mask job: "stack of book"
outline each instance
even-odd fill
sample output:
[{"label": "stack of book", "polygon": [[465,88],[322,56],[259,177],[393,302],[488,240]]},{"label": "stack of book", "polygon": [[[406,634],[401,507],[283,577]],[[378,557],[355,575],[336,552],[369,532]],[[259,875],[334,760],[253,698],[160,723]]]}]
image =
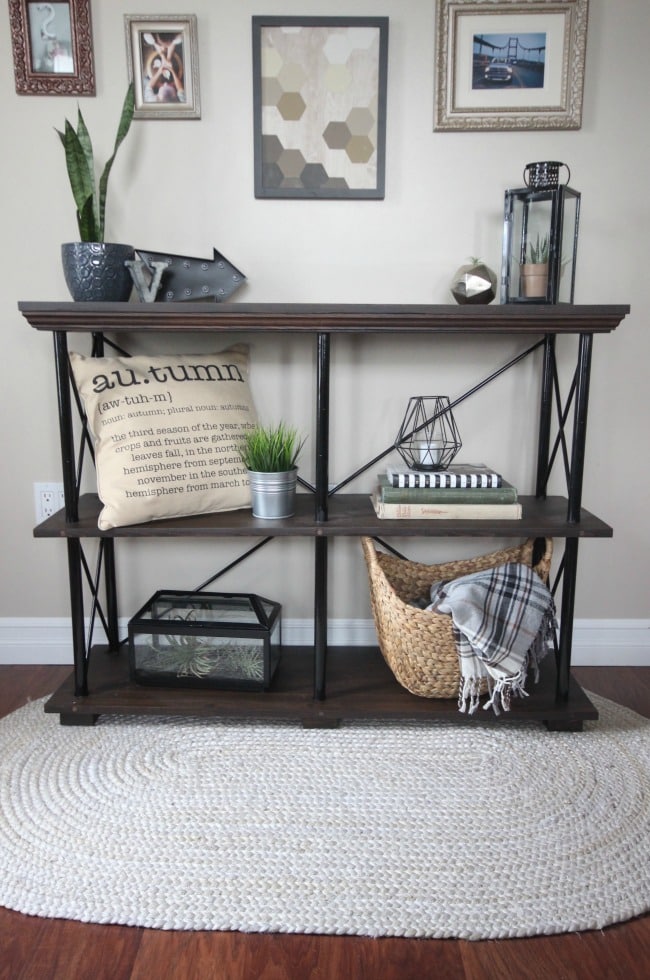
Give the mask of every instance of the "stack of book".
[{"label": "stack of book", "polygon": [[420,519],[516,520],[522,517],[522,507],[517,498],[517,490],[498,473],[483,464],[452,464],[445,470],[429,472],[391,466],[379,476],[377,486],[371,498],[376,515],[382,519]]}]

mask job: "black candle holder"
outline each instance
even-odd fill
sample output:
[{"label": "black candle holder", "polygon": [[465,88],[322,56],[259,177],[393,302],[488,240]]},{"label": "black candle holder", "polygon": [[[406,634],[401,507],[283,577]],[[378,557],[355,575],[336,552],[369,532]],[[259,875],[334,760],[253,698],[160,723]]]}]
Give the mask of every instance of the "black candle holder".
[{"label": "black candle holder", "polygon": [[405,415],[395,441],[395,447],[409,468],[422,471],[436,471],[446,469],[462,447],[462,443],[449,401],[448,396],[413,396],[409,400]]}]

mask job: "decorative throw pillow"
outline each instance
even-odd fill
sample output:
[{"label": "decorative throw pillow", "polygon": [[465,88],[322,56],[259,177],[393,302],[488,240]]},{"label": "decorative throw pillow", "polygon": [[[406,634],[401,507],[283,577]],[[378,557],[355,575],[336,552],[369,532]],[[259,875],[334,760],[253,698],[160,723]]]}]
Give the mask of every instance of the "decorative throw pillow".
[{"label": "decorative throw pillow", "polygon": [[70,353],[73,374],[94,439],[98,494],[103,504],[98,527],[105,529],[173,517],[239,509],[251,506],[248,476],[238,450],[245,432],[256,425],[256,415],[249,387],[249,359],[247,346],[237,345],[216,354],[173,355],[96,358]]}]

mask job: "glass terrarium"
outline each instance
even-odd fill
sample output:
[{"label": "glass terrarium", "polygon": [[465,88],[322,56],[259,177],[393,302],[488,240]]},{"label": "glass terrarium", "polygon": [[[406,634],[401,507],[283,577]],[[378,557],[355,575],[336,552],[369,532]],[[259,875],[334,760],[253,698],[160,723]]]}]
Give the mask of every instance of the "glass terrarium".
[{"label": "glass terrarium", "polygon": [[212,688],[235,690],[265,690],[269,688],[280,658],[281,638],[281,606],[277,603],[254,594],[168,591],[158,591],[130,621],[128,630],[130,678],[141,684],[154,686]]}]

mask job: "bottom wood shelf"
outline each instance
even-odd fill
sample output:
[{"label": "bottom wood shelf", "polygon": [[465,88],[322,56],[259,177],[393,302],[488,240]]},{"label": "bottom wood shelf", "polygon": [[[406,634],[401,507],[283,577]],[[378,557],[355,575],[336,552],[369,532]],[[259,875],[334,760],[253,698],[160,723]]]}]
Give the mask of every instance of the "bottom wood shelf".
[{"label": "bottom wood shelf", "polygon": [[469,717],[458,712],[456,701],[423,698],[412,695],[397,683],[376,647],[333,647],[329,649],[327,663],[327,698],[322,702],[313,699],[313,651],[306,647],[289,647],[284,649],[271,689],[267,692],[235,692],[147,687],[129,681],[126,650],[113,653],[101,648],[93,648],[90,663],[88,696],[75,696],[73,674],[67,679],[45,704],[45,712],[59,713],[62,724],[91,726],[101,714],[122,714],[252,718],[261,721],[275,719],[298,721],[305,727],[335,727],[342,721],[355,719],[432,720],[442,718],[465,724],[501,724],[517,720],[542,721],[549,729],[580,731],[584,721],[598,719],[598,712],[575,679],[571,678],[569,701],[560,703],[555,701],[555,669],[550,657],[546,662],[538,685],[530,684],[528,698],[514,700],[511,712],[496,717],[490,709]]}]

